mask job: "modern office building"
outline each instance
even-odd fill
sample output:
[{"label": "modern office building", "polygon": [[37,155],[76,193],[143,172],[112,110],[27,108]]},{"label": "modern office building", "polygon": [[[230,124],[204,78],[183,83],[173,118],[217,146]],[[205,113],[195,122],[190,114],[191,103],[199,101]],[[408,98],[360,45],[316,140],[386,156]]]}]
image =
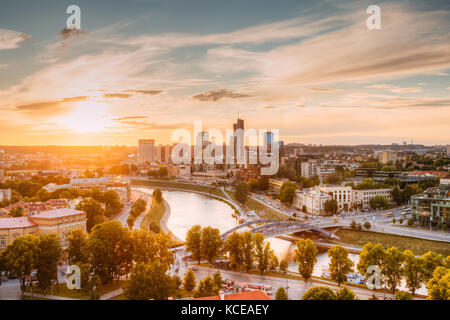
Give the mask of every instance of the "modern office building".
[{"label": "modern office building", "polygon": [[152,139],[141,139],[139,140],[138,153],[138,160],[141,162],[147,162],[151,163],[155,161],[155,141]]},{"label": "modern office building", "polygon": [[411,212],[414,220],[421,226],[427,227],[436,226],[446,227],[450,226],[450,184],[444,184],[445,180],[444,178],[439,187],[428,188],[426,191],[421,194],[415,195],[411,197]]}]

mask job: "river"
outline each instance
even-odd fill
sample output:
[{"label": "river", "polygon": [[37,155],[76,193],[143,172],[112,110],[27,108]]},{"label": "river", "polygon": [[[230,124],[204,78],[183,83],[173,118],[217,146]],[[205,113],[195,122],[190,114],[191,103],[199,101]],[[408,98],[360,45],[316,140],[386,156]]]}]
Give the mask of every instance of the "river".
[{"label": "river", "polygon": [[[184,240],[187,232],[192,226],[197,225],[204,227],[209,226],[219,229],[221,233],[233,228],[237,225],[237,220],[231,216],[235,211],[227,204],[221,201],[209,198],[208,196],[192,192],[162,190],[163,198],[169,203],[171,210],[167,225],[170,231],[177,237]],[[288,241],[275,238],[268,239],[279,260],[286,259],[289,261],[288,270],[298,272],[297,265],[295,261],[295,244]],[[317,276],[321,276],[322,272],[322,268],[327,268],[330,260],[326,251],[319,251],[317,258],[317,262],[314,267],[313,275]],[[135,189],[149,194],[153,194],[153,188],[143,187],[135,188]],[[349,253],[349,258],[357,265],[359,258],[359,254]],[[426,296],[427,292],[424,286],[416,292]],[[404,284],[402,284],[400,290],[406,290]]]}]

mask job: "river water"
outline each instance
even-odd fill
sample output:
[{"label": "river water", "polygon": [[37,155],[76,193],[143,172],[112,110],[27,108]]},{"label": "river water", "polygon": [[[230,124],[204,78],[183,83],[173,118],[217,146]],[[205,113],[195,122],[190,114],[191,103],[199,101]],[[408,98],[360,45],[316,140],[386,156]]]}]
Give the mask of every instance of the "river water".
[{"label": "river water", "polygon": [[[221,201],[209,198],[208,196],[192,192],[162,190],[163,198],[169,203],[171,212],[167,224],[168,228],[174,235],[180,239],[185,240],[187,231],[194,225],[199,225],[203,227],[210,226],[214,228],[218,228],[222,233],[236,226],[238,221],[232,217],[234,210],[227,204]],[[289,241],[283,240],[276,238],[270,238],[268,239],[279,260],[286,259],[289,261],[288,270],[298,272],[297,265],[295,261],[295,244]],[[317,276],[321,276],[322,272],[322,268],[327,268],[330,261],[327,251],[319,251],[317,258],[317,262],[314,267],[313,275]],[[355,263],[355,271],[359,258],[359,254],[349,253],[349,258]],[[153,188],[140,187],[135,189],[146,193],[153,194]],[[416,292],[422,294],[428,294],[424,286]],[[403,283],[400,287],[401,290],[407,290]]]}]

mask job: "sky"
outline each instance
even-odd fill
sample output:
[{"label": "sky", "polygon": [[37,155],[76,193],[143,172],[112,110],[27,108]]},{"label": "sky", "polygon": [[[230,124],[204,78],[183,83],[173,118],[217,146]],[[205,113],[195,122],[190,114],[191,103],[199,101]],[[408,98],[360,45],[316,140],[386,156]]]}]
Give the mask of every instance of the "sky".
[{"label": "sky", "polygon": [[[286,143],[325,144],[391,144],[405,141],[430,145],[450,143],[450,1],[261,1],[163,0],[99,1],[52,0],[30,1],[17,0],[0,2],[0,145],[136,145],[138,139],[155,139],[157,144],[173,143],[172,132],[179,128],[192,130],[196,120],[202,120],[204,129],[216,128],[220,130],[231,128],[237,117],[244,119],[246,129],[279,129],[280,139]],[[67,6],[77,4],[81,11],[81,30],[66,31]],[[366,25],[368,5],[380,6],[381,30],[369,30]]]}]

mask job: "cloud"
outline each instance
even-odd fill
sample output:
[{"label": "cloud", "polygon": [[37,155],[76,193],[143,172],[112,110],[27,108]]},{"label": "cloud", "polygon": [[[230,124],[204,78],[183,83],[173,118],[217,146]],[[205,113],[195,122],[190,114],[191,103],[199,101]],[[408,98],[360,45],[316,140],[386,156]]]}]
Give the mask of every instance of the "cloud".
[{"label": "cloud", "polygon": [[193,96],[193,99],[201,101],[211,101],[216,102],[223,98],[229,98],[233,99],[244,98],[250,97],[250,95],[242,93],[235,93],[229,90],[225,89],[217,89],[215,90],[207,91],[197,95]]},{"label": "cloud", "polygon": [[389,91],[397,93],[411,93],[420,92],[424,91],[420,88],[393,88],[395,89],[390,89]]},{"label": "cloud", "polygon": [[[422,88],[416,87],[404,88],[389,84],[376,84],[372,85],[366,86],[366,88],[377,89],[388,89],[388,91],[396,93],[412,93],[421,92],[423,91]],[[426,83],[422,83],[422,85],[426,85]]]},{"label": "cloud", "polygon": [[265,106],[264,109],[275,109],[279,108],[279,106],[275,106],[271,105],[269,106]]},{"label": "cloud", "polygon": [[104,96],[102,97],[107,98],[122,98],[124,99],[129,98],[133,96],[132,94],[120,93],[106,93],[102,95]]},{"label": "cloud", "polygon": [[71,109],[66,103],[82,101],[86,100],[90,97],[86,96],[77,96],[75,97],[63,98],[59,100],[39,102],[29,104],[19,105],[14,106],[14,110],[26,113],[30,115],[37,116],[46,116],[62,114],[67,112]]},{"label": "cloud", "polygon": [[65,28],[60,31],[60,35],[62,36],[64,40],[66,40],[71,37],[75,37],[84,35],[88,34],[86,30],[72,29]]},{"label": "cloud", "polygon": [[146,119],[149,117],[145,116],[125,116],[127,117],[123,117],[112,119],[115,121],[123,121],[127,120],[142,119]]},{"label": "cloud", "polygon": [[24,41],[30,38],[30,35],[23,33],[11,30],[5,29],[0,29],[0,50],[14,49],[19,47],[20,44]]},{"label": "cloud", "polygon": [[332,92],[339,91],[338,89],[326,88],[309,88],[307,89],[313,91],[328,92]]},{"label": "cloud", "polygon": [[133,92],[138,94],[147,95],[151,96],[160,94],[164,91],[160,90],[130,90],[127,92]]}]

